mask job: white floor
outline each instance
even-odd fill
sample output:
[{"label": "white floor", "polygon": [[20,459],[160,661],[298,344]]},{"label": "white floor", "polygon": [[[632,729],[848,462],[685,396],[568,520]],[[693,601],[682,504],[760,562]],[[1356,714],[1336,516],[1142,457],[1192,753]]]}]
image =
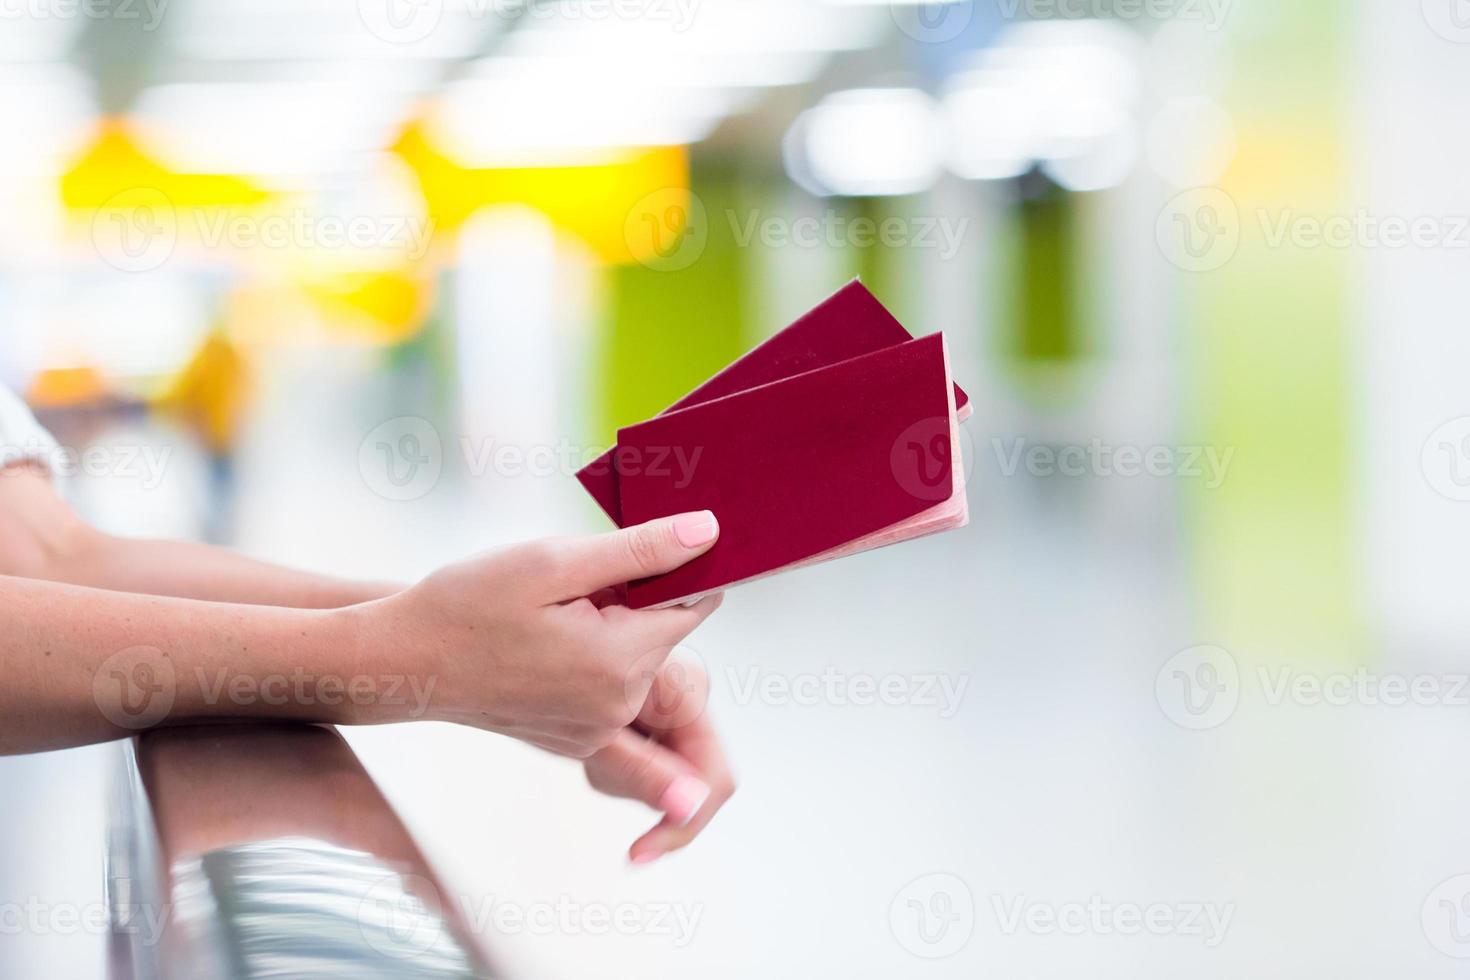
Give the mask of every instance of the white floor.
[{"label": "white floor", "polygon": [[[713,705],[742,778],[741,793],[692,849],[647,869],[627,868],[623,849],[652,819],[637,805],[595,797],[574,765],[487,734],[428,724],[352,731],[350,737],[492,950],[519,976],[541,978],[703,977],[1452,977],[1470,948],[1457,931],[1470,863],[1470,779],[1461,761],[1470,739],[1467,707],[1276,705],[1252,667],[1261,651],[1231,650],[1243,674],[1233,718],[1203,732],[1180,727],[1178,704],[1159,702],[1159,671],[1175,652],[1218,639],[1197,634],[1170,488],[1161,482],[998,478],[981,437],[967,530],[737,589],[691,644],[715,678]],[[347,447],[299,470],[245,463],[241,539],[255,552],[322,567],[411,574],[460,552],[523,533],[597,526],[573,485],[549,478],[528,489],[448,482],[419,503],[392,503],[372,496],[355,474],[356,442],[307,433],[279,436]],[[0,898],[84,910],[100,902],[106,749],[0,761]],[[83,929],[15,929],[0,918],[0,975],[94,976],[101,969],[103,937]],[[860,704],[866,678],[901,704]],[[816,682],[825,685],[815,700],[780,693]],[[539,501],[522,526],[515,500]]]}]

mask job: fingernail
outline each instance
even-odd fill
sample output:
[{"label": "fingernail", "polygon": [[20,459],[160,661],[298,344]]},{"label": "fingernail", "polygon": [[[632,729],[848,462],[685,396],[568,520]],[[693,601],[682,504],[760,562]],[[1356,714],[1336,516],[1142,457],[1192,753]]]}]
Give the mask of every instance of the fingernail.
[{"label": "fingernail", "polygon": [[645,865],[650,863],[657,859],[659,855],[656,851],[645,851],[631,857],[631,863],[634,865]]},{"label": "fingernail", "polygon": [[702,546],[712,541],[719,535],[719,525],[712,511],[704,511],[680,515],[674,519],[674,530],[676,538],[683,547],[692,549]]},{"label": "fingernail", "polygon": [[700,779],[690,776],[680,776],[671,783],[660,799],[659,808],[680,826],[687,825],[710,795],[710,787]]}]

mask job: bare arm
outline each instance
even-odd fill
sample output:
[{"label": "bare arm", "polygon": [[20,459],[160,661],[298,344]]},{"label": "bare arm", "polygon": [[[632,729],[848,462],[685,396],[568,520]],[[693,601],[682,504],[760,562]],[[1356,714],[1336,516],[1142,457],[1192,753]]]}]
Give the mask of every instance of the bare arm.
[{"label": "bare arm", "polygon": [[209,602],[100,590],[14,577],[0,577],[0,604],[5,626],[0,632],[0,661],[5,679],[0,688],[0,753],[35,752],[111,739],[158,724],[249,717],[347,721],[351,714],[318,698],[268,697],[272,677],[289,678],[299,669],[313,676],[350,677],[357,673],[351,635],[343,613]]},{"label": "bare arm", "polygon": [[111,739],[153,727],[234,719],[287,719],[357,724],[434,718],[487,728],[587,762],[588,777],[603,792],[641,800],[665,812],[664,820],[635,844],[630,855],[641,863],[689,843],[728,799],[735,786],[703,707],[675,726],[645,717],[644,704],[670,701],[650,693],[667,680],[661,667],[672,648],[720,604],[716,596],[689,608],[637,612],[588,600],[615,585],[673,569],[712,546],[719,525],[709,513],[687,514],[592,538],[529,543],[441,570],[412,588],[344,582],[282,569],[202,546],[117,539],[87,527],[57,498],[44,475],[23,465],[0,471],[0,754],[43,751]]},{"label": "bare arm", "polygon": [[111,590],[214,601],[305,608],[334,608],[380,598],[400,590],[391,583],[350,581],[312,574],[263,562],[222,549],[194,543],[123,538],[103,533],[87,525],[59,498],[45,474],[30,465],[0,470],[0,573]]}]

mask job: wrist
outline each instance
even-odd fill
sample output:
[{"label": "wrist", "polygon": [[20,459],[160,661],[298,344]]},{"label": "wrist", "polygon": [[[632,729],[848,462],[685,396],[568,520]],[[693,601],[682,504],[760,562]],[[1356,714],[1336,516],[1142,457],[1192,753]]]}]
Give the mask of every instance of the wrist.
[{"label": "wrist", "polygon": [[411,658],[403,656],[398,627],[400,596],[389,597],[319,612],[329,623],[327,630],[334,653],[333,661],[344,683],[347,695],[344,701],[342,724],[378,724],[427,719],[439,679],[426,659],[427,644],[421,645]]},{"label": "wrist", "polygon": [[405,586],[399,583],[349,580],[327,580],[319,585],[307,595],[303,606],[320,609],[334,609],[372,602],[392,596],[403,590]]}]

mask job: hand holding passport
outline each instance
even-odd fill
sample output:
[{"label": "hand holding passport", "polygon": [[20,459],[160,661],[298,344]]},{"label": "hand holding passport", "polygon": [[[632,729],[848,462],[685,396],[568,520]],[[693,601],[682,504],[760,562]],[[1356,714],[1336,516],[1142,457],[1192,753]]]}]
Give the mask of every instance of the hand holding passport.
[{"label": "hand holding passport", "polygon": [[714,548],[672,572],[628,584],[628,605],[635,609],[672,605],[777,572],[963,526],[968,519],[957,426],[969,413],[968,396],[952,382],[945,339],[939,334],[916,339],[856,280],[653,418],[618,430],[617,445],[578,473],[578,480],[620,527],[683,512],[710,509],[720,522],[721,536]]}]

